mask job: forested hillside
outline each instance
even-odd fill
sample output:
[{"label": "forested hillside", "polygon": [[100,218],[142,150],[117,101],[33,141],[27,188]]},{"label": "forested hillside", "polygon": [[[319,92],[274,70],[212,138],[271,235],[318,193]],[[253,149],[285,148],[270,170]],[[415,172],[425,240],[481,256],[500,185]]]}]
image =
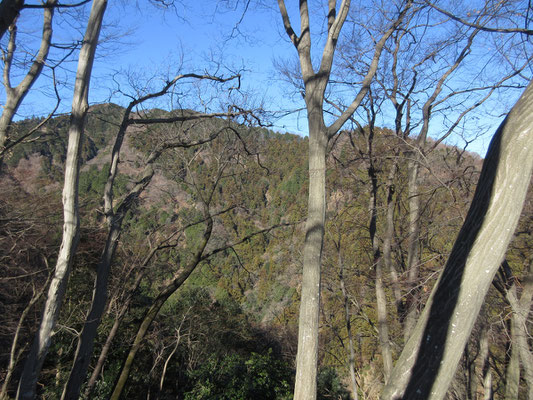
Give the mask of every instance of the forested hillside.
[{"label": "forested hillside", "polygon": [[[149,154],[158,144],[180,134],[180,145],[164,152],[154,166],[155,172],[145,190],[128,207],[110,274],[109,294],[95,344],[90,373],[98,368],[87,391],[95,398],[108,398],[149,310],[156,310],[136,352],[123,393],[129,398],[243,398],[290,398],[293,388],[302,243],[308,181],[306,148],[308,139],[240,125],[218,118],[203,122],[139,126],[128,129],[114,186],[114,208],[118,209],[139,180]],[[349,398],[351,370],[365,398],[376,398],[383,382],[383,358],[388,350],[395,358],[404,343],[405,322],[410,309],[421,309],[448,254],[466,213],[483,161],[477,156],[443,144],[430,154],[421,169],[420,278],[413,283],[408,276],[408,226],[407,159],[396,149],[410,146],[388,130],[368,126],[359,132],[343,132],[329,150],[327,227],[324,253],[319,398]],[[2,217],[2,377],[20,375],[20,361],[8,370],[11,347],[16,362],[24,356],[38,320],[45,290],[51,275],[60,240],[60,180],[64,169],[66,116],[50,121],[43,136],[6,157],[7,170],[2,179],[1,207]],[[40,378],[41,395],[58,399],[68,378],[78,335],[83,326],[107,234],[102,197],[109,174],[111,151],[118,123],[125,109],[112,105],[93,106],[88,117],[79,186],[81,221],[80,243],[52,347]],[[512,282],[526,291],[528,262],[531,258],[532,199],[530,195],[520,228],[507,258],[513,272],[505,269],[495,283],[458,370],[450,396],[461,399],[477,391],[488,371],[495,375],[495,393],[503,394],[509,384],[511,311],[506,295]],[[386,344],[380,333],[386,325],[389,334]],[[189,146],[206,137],[212,138],[207,143]],[[29,121],[16,124],[22,130]]]},{"label": "forested hillside", "polygon": [[235,0],[109,2],[105,0],[0,0],[0,252],[0,400],[155,399],[433,400],[533,399],[533,331],[530,317],[533,299],[533,82],[533,15],[530,0],[455,0],[279,1]]}]

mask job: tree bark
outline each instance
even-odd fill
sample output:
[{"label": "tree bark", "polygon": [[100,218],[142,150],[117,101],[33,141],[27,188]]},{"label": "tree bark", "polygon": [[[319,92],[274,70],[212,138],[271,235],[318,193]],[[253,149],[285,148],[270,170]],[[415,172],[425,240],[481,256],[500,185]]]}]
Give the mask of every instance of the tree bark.
[{"label": "tree bark", "polygon": [[94,287],[91,308],[87,316],[85,323],[78,341],[74,362],[66,385],[61,398],[62,400],[67,399],[73,400],[78,399],[82,383],[86,376],[99,324],[104,311],[107,300],[107,288],[110,271],[122,229],[122,223],[126,213],[130,210],[131,206],[148,185],[153,177],[154,171],[152,165],[148,163],[140,180],[131,191],[119,207],[116,214],[112,215],[108,234],[104,250],[98,265]]},{"label": "tree bark", "polygon": [[337,14],[336,1],[328,1],[328,14],[327,19],[328,33],[318,71],[314,72],[311,54],[311,38],[308,2],[304,0],[299,2],[300,16],[300,37],[294,31],[283,0],[277,0],[286,33],[298,52],[301,74],[305,87],[305,95],[309,132],[309,184],[308,215],[304,245],[304,255],[299,323],[298,346],[294,400],[316,400],[316,382],[317,372],[321,261],[324,231],[326,202],[325,197],[325,160],[328,141],[338,132],[359,106],[361,102],[368,92],[370,84],[376,73],[380,57],[385,43],[400,24],[411,5],[411,0],[407,2],[401,10],[398,17],[375,44],[374,54],[358,93],[353,101],[331,125],[326,127],[324,123],[323,106],[325,92],[331,73],[336,46],[350,7],[350,0],[342,0]]},{"label": "tree bark", "polygon": [[320,270],[321,262],[325,220],[325,171],[327,139],[325,135],[321,109],[317,109],[313,114],[309,113],[309,186],[308,209],[304,247],[304,256],[299,323],[296,384],[295,389],[295,399],[316,399],[316,383],[318,359],[318,338],[321,276]]},{"label": "tree bark", "polygon": [[355,353],[353,337],[351,326],[351,320],[350,303],[345,283],[344,274],[344,263],[341,252],[341,235],[339,235],[339,240],[337,247],[340,285],[344,303],[344,316],[348,338],[349,354],[349,372],[352,395],[352,400],[358,400],[357,384],[355,370]]},{"label": "tree bark", "polygon": [[519,360],[520,358],[518,348],[518,342],[516,322],[515,318],[511,316],[510,327],[510,344],[509,348],[511,353],[506,367],[505,382],[505,400],[514,400],[518,398],[520,383],[520,364]]},{"label": "tree bark", "polygon": [[515,337],[516,341],[513,341],[512,345],[513,351],[516,347],[519,357],[524,370],[524,376],[528,390],[528,398],[533,400],[533,354],[530,349],[528,341],[529,335],[529,330],[527,324],[528,317],[530,312],[533,299],[533,260],[529,267],[529,271],[523,283],[523,290],[519,300],[516,291],[516,286],[514,285],[507,291],[507,298],[511,306],[513,312],[511,325],[515,327]]},{"label": "tree bark", "polygon": [[[373,151],[373,146],[374,126],[375,118],[372,118],[369,125],[368,142],[368,152],[369,162],[367,168],[368,175],[370,180],[369,215],[370,213],[369,231],[372,248],[372,252],[373,266],[375,270],[375,285],[378,334],[383,363],[384,382],[388,381],[393,366],[392,357],[392,353],[390,345],[387,305],[387,300],[383,280],[383,267],[384,261],[379,248],[379,241],[377,235],[377,220],[378,212],[377,207],[378,185],[378,178],[376,169],[374,164],[375,158]],[[390,247],[388,255],[390,258]]]},{"label": "tree bark", "polygon": [[68,143],[63,194],[64,221],[62,242],[57,261],[55,271],[48,293],[40,326],[25,364],[18,388],[17,398],[34,400],[37,380],[50,345],[54,327],[55,327],[65,292],[74,254],[78,243],[79,227],[78,200],[78,185],[81,143],[88,106],[88,98],[89,86],[93,63],[104,12],[107,4],[107,0],[94,0],[79,58],[68,137]]},{"label": "tree bark", "polygon": [[446,393],[489,287],[502,261],[509,242],[516,228],[529,184],[533,167],[533,83],[530,83],[522,96],[498,129],[490,145],[470,209],[444,269],[417,324],[394,369],[390,380],[382,394],[382,399],[442,399]]},{"label": "tree bark", "polygon": [[418,283],[420,260],[420,253],[419,248],[420,244],[420,220],[421,216],[420,203],[420,197],[418,181],[420,157],[417,151],[410,151],[408,154],[409,159],[408,164],[408,182],[409,226],[407,263],[408,279],[406,302],[406,313],[404,321],[404,342],[407,342],[416,323],[418,315],[418,304],[419,300],[417,284]]}]

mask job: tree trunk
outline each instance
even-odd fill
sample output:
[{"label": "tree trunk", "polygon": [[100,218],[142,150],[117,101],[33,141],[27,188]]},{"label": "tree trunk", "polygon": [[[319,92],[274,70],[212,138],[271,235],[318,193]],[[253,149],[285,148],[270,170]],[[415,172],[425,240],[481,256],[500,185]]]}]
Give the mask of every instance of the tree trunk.
[{"label": "tree trunk", "polygon": [[446,393],[489,287],[502,261],[509,242],[516,228],[529,184],[533,167],[533,83],[530,83],[522,96],[498,129],[490,145],[470,209],[444,269],[417,324],[394,369],[390,380],[382,394],[382,399],[442,399]]},{"label": "tree trunk", "polygon": [[113,341],[118,331],[118,329],[134,297],[133,297],[146,273],[146,267],[159,249],[159,246],[152,249],[142,263],[140,269],[136,274],[135,280],[131,286],[125,289],[128,294],[117,315],[100,353],[99,357],[87,384],[84,394],[85,398],[90,398],[98,377],[99,376],[105,362]]},{"label": "tree trunk", "polygon": [[345,285],[344,272],[344,262],[341,253],[341,241],[339,236],[339,242],[337,248],[338,255],[339,273],[340,285],[344,303],[344,315],[348,338],[349,354],[349,373],[352,395],[352,400],[358,400],[357,384],[355,370],[355,355],[354,344],[351,326],[350,303]]},{"label": "tree trunk", "polygon": [[107,4],[107,0],[94,0],[79,58],[68,138],[67,158],[65,164],[65,178],[63,192],[64,221],[62,242],[57,261],[55,271],[48,293],[40,326],[25,364],[18,388],[17,398],[34,400],[37,380],[50,345],[54,327],[55,327],[65,292],[74,254],[78,243],[79,227],[78,202],[78,179],[79,175],[81,143],[88,105],[88,98],[89,86],[93,63],[104,12]]},{"label": "tree trunk", "polygon": [[506,367],[505,380],[505,400],[514,400],[518,398],[520,383],[520,367],[519,358],[517,330],[516,323],[516,319],[512,316],[510,323],[510,356]]},{"label": "tree trunk", "polygon": [[97,269],[90,312],[89,312],[81,334],[79,338],[74,361],[67,384],[63,392],[61,399],[76,400],[79,396],[82,383],[86,376],[99,324],[104,311],[107,300],[107,292],[108,280],[112,263],[121,233],[123,220],[127,212],[135,200],[144,190],[150,182],[154,173],[154,171],[150,163],[145,169],[140,180],[130,192],[124,201],[119,207],[116,214],[111,217],[111,224],[103,253]]},{"label": "tree trunk", "polygon": [[479,346],[478,367],[479,375],[481,376],[483,385],[482,388],[482,394],[484,399],[492,398],[492,375],[490,366],[489,361],[490,352],[489,347],[489,336],[487,327],[484,327],[479,340]]},{"label": "tree trunk", "polygon": [[513,349],[516,347],[524,370],[524,377],[527,384],[528,392],[528,398],[533,400],[533,354],[530,349],[528,339],[530,337],[527,323],[533,299],[533,260],[529,267],[529,271],[526,277],[523,281],[523,290],[519,300],[516,291],[516,286],[514,285],[507,291],[507,298],[511,306],[513,312],[512,317],[512,323],[516,329],[515,336],[516,341],[513,341],[512,345]]},{"label": "tree trunk", "polygon": [[304,246],[304,254],[301,297],[299,320],[298,347],[296,366],[296,380],[294,396],[294,400],[316,400],[317,381],[319,314],[320,302],[321,270],[321,262],[325,221],[325,173],[327,138],[320,108],[313,112],[308,110],[309,124],[309,184],[308,213]]},{"label": "tree trunk", "polygon": [[417,151],[407,153],[409,154],[408,171],[409,225],[408,248],[407,266],[408,278],[406,301],[406,313],[404,323],[404,342],[407,342],[416,323],[418,313],[419,291],[417,287],[419,274],[420,256],[419,245],[420,247],[420,201],[418,180],[419,168],[419,155]]},{"label": "tree trunk", "polygon": [[368,146],[369,164],[367,169],[370,180],[370,187],[369,210],[370,216],[369,231],[373,254],[372,258],[375,271],[375,286],[377,313],[378,331],[379,340],[383,363],[384,382],[388,381],[393,365],[390,345],[387,306],[387,300],[383,282],[383,259],[380,253],[378,237],[377,236],[377,199],[378,193],[377,174],[374,165],[373,142],[373,124],[371,124],[368,139]]},{"label": "tree trunk", "polygon": [[394,179],[396,175],[397,165],[397,158],[398,154],[396,154],[388,176],[386,186],[387,199],[386,206],[386,224],[385,233],[383,241],[383,263],[385,270],[390,271],[393,295],[394,293],[395,306],[398,318],[402,323],[404,315],[404,307],[397,270],[392,261],[392,244],[395,232],[394,229],[395,192]]}]

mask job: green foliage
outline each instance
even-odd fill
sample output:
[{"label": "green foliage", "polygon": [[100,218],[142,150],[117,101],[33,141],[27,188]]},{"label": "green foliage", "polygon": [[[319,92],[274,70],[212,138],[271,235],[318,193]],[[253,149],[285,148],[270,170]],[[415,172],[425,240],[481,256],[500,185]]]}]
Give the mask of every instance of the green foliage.
[{"label": "green foliage", "polygon": [[326,400],[330,399],[341,400],[350,400],[350,394],[349,392],[341,381],[335,369],[330,367],[327,367],[320,369],[317,379],[317,400]]},{"label": "green foliage", "polygon": [[211,399],[226,400],[240,400],[257,399],[272,400],[291,399],[292,377],[293,373],[286,363],[275,358],[270,350],[265,354],[252,353],[249,357],[232,354],[218,360],[211,356],[200,368],[192,372],[190,377],[194,382],[193,388],[185,394],[184,400],[207,400]]},{"label": "green foliage", "polygon": [[[110,164],[106,162],[101,169],[94,165],[90,167],[87,171],[81,171],[79,178],[79,192],[81,198],[86,197],[92,200],[99,199],[103,196],[104,190],[108,177],[110,168]],[[119,197],[126,192],[128,180],[126,176],[120,174],[114,179],[113,192],[115,197]]]}]

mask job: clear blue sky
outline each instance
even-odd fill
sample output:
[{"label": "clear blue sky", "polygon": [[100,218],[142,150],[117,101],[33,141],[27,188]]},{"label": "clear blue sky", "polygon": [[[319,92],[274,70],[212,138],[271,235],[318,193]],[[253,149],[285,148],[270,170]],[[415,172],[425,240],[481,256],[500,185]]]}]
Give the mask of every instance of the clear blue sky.
[{"label": "clear blue sky", "polygon": [[[295,49],[288,41],[282,28],[279,13],[273,1],[271,9],[255,7],[248,9],[241,22],[242,8],[235,10],[226,9],[225,3],[218,0],[206,0],[195,2],[184,2],[174,11],[162,11],[148,4],[148,0],[138,0],[134,6],[132,1],[110,1],[105,19],[104,38],[110,38],[101,45],[95,65],[91,87],[90,100],[93,104],[109,100],[126,105],[125,99],[115,95],[109,98],[113,73],[128,71],[138,76],[140,80],[164,73],[170,76],[180,72],[210,72],[214,66],[207,59],[215,59],[231,70],[243,70],[243,88],[249,92],[254,102],[262,101],[267,109],[274,111],[293,110],[304,107],[301,96],[282,79],[274,64],[275,59],[278,63],[297,63]],[[50,95],[50,81],[42,77],[19,111],[20,117],[46,114],[51,106],[46,94]],[[66,43],[73,38],[81,38],[89,9],[80,18],[78,35],[73,29],[70,15],[56,14],[55,42]],[[58,71],[58,78],[63,85],[61,111],[69,112],[76,62],[75,57],[63,71]],[[273,120],[275,130],[306,134],[305,112],[298,112],[283,118]],[[21,21],[26,23],[20,30],[28,30],[31,34],[22,37],[30,47],[32,40],[40,34],[41,15],[39,11],[24,10]],[[483,155],[491,137],[485,136],[470,148]],[[491,123],[494,130],[498,122],[496,117]],[[292,21],[298,29],[297,13]],[[0,92],[0,102],[5,95]],[[289,7],[293,2],[287,1]]]}]

